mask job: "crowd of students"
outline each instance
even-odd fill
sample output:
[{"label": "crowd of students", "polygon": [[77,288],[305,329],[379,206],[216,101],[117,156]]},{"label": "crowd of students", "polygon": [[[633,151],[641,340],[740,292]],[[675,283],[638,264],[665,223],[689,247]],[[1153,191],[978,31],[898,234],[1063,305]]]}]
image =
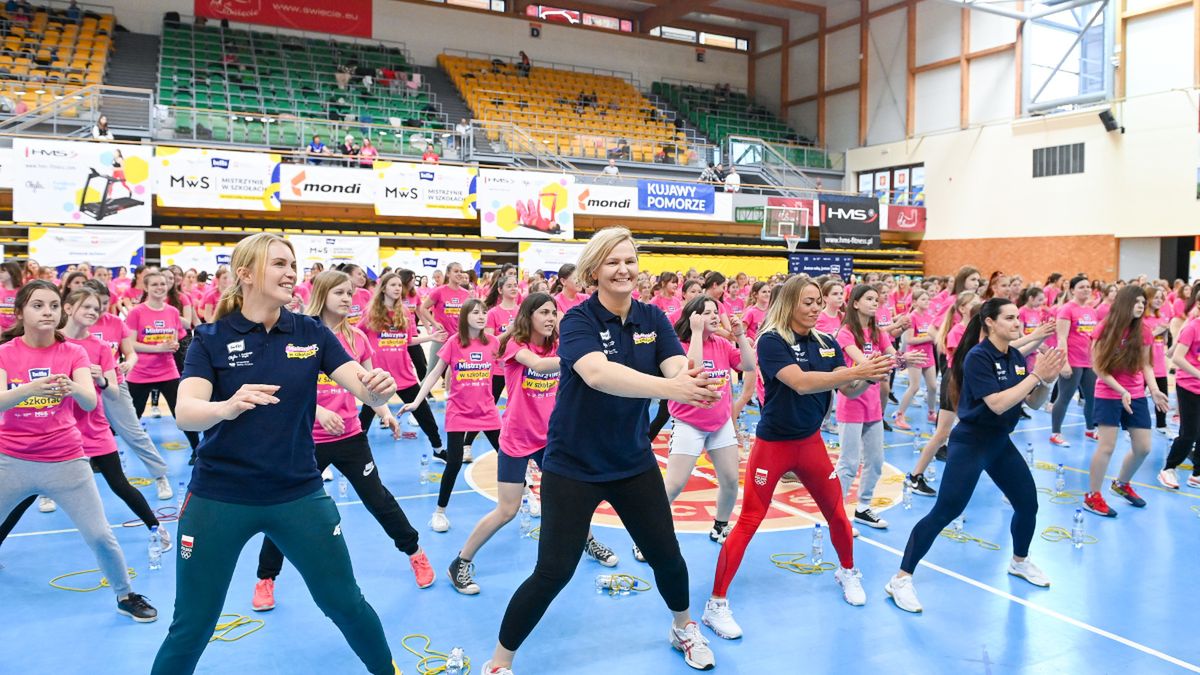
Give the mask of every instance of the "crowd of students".
[{"label": "crowd of students", "polygon": [[[508,603],[487,675],[511,673],[514,656],[585,555],[610,568],[619,557],[590,533],[591,515],[602,500],[614,507],[634,541],[633,558],[649,564],[672,619],[668,641],[694,669],[713,668],[714,654],[690,611],[687,565],[675,536],[670,509],[703,452],[709,453],[718,486],[710,539],[722,546],[701,622],[725,640],[742,637],[728,600],[730,586],[780,480],[800,480],[824,515],[839,564],[833,576],[848,604],[868,601],[854,558],[854,525],[889,527],[871,507],[884,465],[884,431],[937,425],[904,482],[914,495],[937,497],[932,510],[912,529],[899,570],[884,588],[899,609],[922,611],[911,576],[941,530],[963,511],[982,472],[987,472],[1013,506],[1011,574],[1043,588],[1050,578],[1028,558],[1038,511],[1030,468],[1008,437],[1027,411],[1050,404],[1053,446],[1069,447],[1061,426],[1072,400],[1081,396],[1092,457],[1084,509],[1113,518],[1102,484],[1121,429],[1132,439],[1108,492],[1136,508],[1146,506],[1130,481],[1149,453],[1153,433],[1176,434],[1157,480],[1167,489],[1181,489],[1177,467],[1193,456],[1189,488],[1200,488],[1200,285],[1141,278],[1110,283],[1054,273],[1041,283],[965,266],[951,277],[776,275],[767,279],[692,270],[651,275],[639,269],[636,242],[626,229],[610,227],[594,235],[577,260],[549,275],[505,265],[482,276],[453,262],[427,282],[411,270],[385,270],[376,280],[354,262],[298,272],[290,243],[271,234],[252,235],[236,246],[229,266],[214,272],[140,266],[130,273],[81,263],[59,271],[29,261],[0,263],[0,410],[0,544],[39,495],[43,512],[62,506],[91,547],[118,598],[118,612],[149,622],[158,614],[131,586],[92,477],[93,468],[167,548],[177,548],[177,595],[172,624],[152,672],[191,673],[209,639],[243,545],[264,532],[252,607],[270,611],[284,556],[290,560],[371,673],[397,672],[378,617],[356,585],[334,505],[321,486],[323,472],[336,465],[410,564],[419,589],[434,585],[436,575],[412,523],[380,477],[367,433],[375,417],[398,438],[401,416],[411,414],[444,467],[430,530],[446,534],[453,487],[479,432],[497,449],[498,503],[472,529],[446,571],[455,591],[479,593],[474,560],[491,537],[515,517],[524,500],[542,520],[536,566]],[[137,419],[159,394],[191,444],[193,467],[175,542],[124,474],[113,434],[119,435],[153,474],[159,500],[173,497],[167,467]],[[665,477],[650,445],[672,421]],[[925,468],[938,458],[947,462],[939,493],[925,480]],[[440,427],[428,398],[444,380],[446,411]],[[762,415],[751,440],[739,423],[747,405]],[[823,433],[838,435],[841,456],[832,464]],[[747,478],[740,513],[735,513],[741,462]],[[1178,410],[1170,410],[1168,387],[1173,369]],[[897,370],[908,373],[904,391],[892,390]],[[849,517],[842,503],[852,494],[857,502]],[[529,489],[534,472],[541,471],[540,491]],[[925,410],[913,409],[924,385]]]}]

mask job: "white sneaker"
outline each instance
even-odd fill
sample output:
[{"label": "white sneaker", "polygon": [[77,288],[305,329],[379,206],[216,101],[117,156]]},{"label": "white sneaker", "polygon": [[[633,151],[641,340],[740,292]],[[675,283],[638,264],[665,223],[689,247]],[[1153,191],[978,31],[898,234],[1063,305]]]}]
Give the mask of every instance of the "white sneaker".
[{"label": "white sneaker", "polygon": [[442,533],[447,532],[450,528],[450,522],[444,511],[435,511],[432,516],[430,522],[431,529],[436,532]]},{"label": "white sneaker", "polygon": [[866,596],[861,580],[862,576],[858,568],[849,569],[839,566],[835,572],[834,576],[835,580],[842,588],[845,601],[852,606],[865,606]]},{"label": "white sneaker", "polygon": [[509,668],[501,667],[493,667],[490,660],[483,665],[482,671],[483,675],[514,675],[513,671]]},{"label": "white sneaker", "polygon": [[632,549],[632,553],[635,560],[642,563],[646,562],[644,557],[640,549],[637,545],[633,545]]},{"label": "white sneaker", "polygon": [[161,552],[165,553],[171,550],[173,546],[171,535],[164,525],[160,524],[158,530],[161,547]]},{"label": "white sneaker", "polygon": [[160,408],[156,405],[151,408],[151,419],[161,419],[162,415]]},{"label": "white sneaker", "polygon": [[704,612],[702,616],[702,623],[710,628],[718,637],[731,640],[741,638],[744,633],[734,619],[727,598],[711,598],[706,602]]},{"label": "white sneaker", "polygon": [[1010,563],[1008,567],[1008,574],[1019,577],[1038,587],[1048,588],[1051,584],[1049,579],[1042,570],[1027,559],[1025,561],[1019,562],[1010,559]]},{"label": "white sneaker", "polygon": [[1163,469],[1165,470],[1160,471],[1157,478],[1159,483],[1168,489],[1177,490],[1179,489],[1179,483],[1175,471],[1173,470]]},{"label": "white sneaker", "polygon": [[50,513],[56,511],[57,506],[53,499],[44,496],[40,496],[39,501],[38,508],[41,513]]},{"label": "white sneaker", "polygon": [[155,484],[157,492],[157,498],[160,500],[170,500],[174,495],[169,479],[165,476],[162,476],[155,479]]},{"label": "white sneaker", "polygon": [[418,427],[419,425],[417,421],[412,413],[408,413],[404,419],[404,423],[409,426]]},{"label": "white sneaker", "polygon": [[333,471],[331,466],[327,466],[325,470],[321,473],[323,482],[331,482],[334,480],[334,476]]},{"label": "white sneaker", "polygon": [[1200,488],[1200,477],[1193,475],[1188,477],[1187,482],[1187,486],[1193,488]]},{"label": "white sneaker", "polygon": [[463,464],[471,464],[474,460],[473,455],[471,449],[472,448],[468,446],[464,448],[463,457]]},{"label": "white sneaker", "polygon": [[892,599],[897,607],[905,611],[919,614],[923,609],[916,595],[911,576],[902,576],[898,574],[891,578],[885,586],[885,590]]},{"label": "white sneaker", "polygon": [[541,514],[541,508],[540,499],[528,488],[526,488],[522,496],[528,500],[530,516],[534,518],[540,518]]},{"label": "white sneaker", "polygon": [[715,667],[714,655],[708,645],[707,639],[702,635],[696,622],[691,621],[682,629],[672,626],[670,632],[670,640],[672,647],[681,652],[687,665],[698,670],[709,670]]}]

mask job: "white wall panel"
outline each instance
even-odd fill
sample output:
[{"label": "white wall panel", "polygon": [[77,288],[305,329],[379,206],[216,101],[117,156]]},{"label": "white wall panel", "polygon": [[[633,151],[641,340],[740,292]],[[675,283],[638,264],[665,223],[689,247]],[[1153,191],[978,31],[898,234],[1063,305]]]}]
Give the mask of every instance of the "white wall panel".
[{"label": "white wall panel", "polygon": [[789,96],[794,99],[818,93],[818,42],[814,40],[791,49]]},{"label": "white wall panel", "polygon": [[776,53],[757,60],[755,66],[755,99],[772,111],[778,112],[780,108],[780,94],[781,62],[780,53]]},{"label": "white wall panel", "polygon": [[859,82],[859,55],[860,33],[858,26],[854,26],[829,35],[826,40],[826,60],[827,74],[826,83],[828,90]]},{"label": "white wall panel", "polygon": [[1018,22],[1012,19],[981,11],[973,11],[970,17],[970,50],[974,52],[1005,44],[1011,43],[1015,40]]},{"label": "white wall panel", "polygon": [[1009,119],[1013,117],[1015,101],[1014,56],[1011,52],[975,59],[970,63],[969,72],[970,76],[969,89],[969,120],[972,125]]},{"label": "white wall panel", "polygon": [[960,123],[960,70],[958,65],[917,74],[915,82],[915,112],[914,131],[917,135],[958,128]]},{"label": "white wall panel", "polygon": [[960,55],[961,28],[960,9],[936,0],[927,0],[917,4],[917,36],[916,65],[922,65]]},{"label": "white wall panel", "polygon": [[868,60],[868,145],[895,141],[904,138],[907,94],[906,87],[907,21],[906,12],[896,11],[876,18],[869,23]]},{"label": "white wall panel", "polygon": [[1126,89],[1128,97],[1175,88],[1193,86],[1194,51],[1195,47],[1192,8],[1184,8],[1130,20],[1127,25],[1126,70]]},{"label": "white wall panel", "polygon": [[788,121],[789,125],[799,133],[810,138],[815,139],[817,135],[817,126],[818,122],[817,115],[818,107],[816,101],[806,103],[794,106],[789,111]]},{"label": "white wall panel", "polygon": [[826,129],[827,135],[826,144],[831,151],[839,152],[858,146],[858,95],[857,91],[853,91],[826,98]]}]

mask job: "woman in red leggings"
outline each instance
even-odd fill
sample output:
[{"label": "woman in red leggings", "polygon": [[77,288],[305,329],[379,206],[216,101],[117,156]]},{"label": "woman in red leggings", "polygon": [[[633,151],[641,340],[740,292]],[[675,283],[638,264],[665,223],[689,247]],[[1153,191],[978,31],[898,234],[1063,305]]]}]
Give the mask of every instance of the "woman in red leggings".
[{"label": "woman in red leggings", "polygon": [[720,638],[738,639],[743,632],[733,618],[726,592],[743,558],[745,550],[769,508],[775,486],[785,472],[794,471],[818,505],[828,523],[831,539],[841,565],[834,575],[848,603],[860,606],[866,602],[859,571],[853,567],[852,529],[841,499],[841,486],[820,434],[820,426],[831,404],[832,391],[837,390],[850,397],[858,397],[872,384],[885,379],[894,365],[891,356],[879,354],[849,369],[835,338],[814,329],[824,303],[818,284],[805,277],[792,277],[780,289],[779,295],[768,309],[757,342],[758,363],[766,393],[756,439],[748,461],[742,510],[735,526],[727,538],[718,559],[712,596],[706,604],[703,620]]}]

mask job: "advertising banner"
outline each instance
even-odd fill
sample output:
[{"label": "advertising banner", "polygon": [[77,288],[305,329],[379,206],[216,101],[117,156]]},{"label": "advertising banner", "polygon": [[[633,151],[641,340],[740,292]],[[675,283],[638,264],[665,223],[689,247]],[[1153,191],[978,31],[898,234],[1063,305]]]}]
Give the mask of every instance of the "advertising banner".
[{"label": "advertising banner", "polygon": [[868,196],[872,194],[873,188],[873,180],[874,174],[870,172],[859,173],[858,180],[858,192],[860,196]]},{"label": "advertising banner", "polygon": [[206,271],[211,275],[221,266],[229,266],[233,246],[213,244],[193,244],[163,243],[160,247],[160,258],[162,266],[177,265],[184,270],[194,269],[198,271]]},{"label": "advertising banner", "polygon": [[576,264],[585,244],[548,242],[520,242],[519,247],[518,267],[523,275],[541,270],[545,274],[556,273],[563,264]]},{"label": "advertising banner", "polygon": [[422,217],[473,220],[477,214],[476,200],[477,192],[478,168],[407,163],[395,163],[378,161],[372,174],[375,211],[377,215]]},{"label": "advertising banner", "polygon": [[144,226],[151,225],[151,147],[87,142],[53,141],[14,138],[12,167],[5,166],[3,173],[13,173],[13,219],[17,221]]},{"label": "advertising banner", "polygon": [[19,173],[16,162],[17,158],[12,148],[0,148],[0,188],[6,188],[10,189],[15,187],[17,174]]},{"label": "advertising banner", "polygon": [[28,229],[29,243],[29,257],[39,262],[41,266],[55,267],[86,262],[94,267],[99,266],[114,268],[137,266],[144,261],[145,238],[143,230],[92,228],[58,228],[32,227]]},{"label": "advertising banner", "polygon": [[423,276],[430,277],[436,269],[444,271],[449,264],[456,262],[466,269],[474,269],[478,273],[480,269],[480,254],[476,251],[463,251],[441,250],[436,251],[404,249],[384,249],[381,253],[381,267],[389,267],[393,269],[407,269],[414,272],[418,277]]},{"label": "advertising banner", "polygon": [[926,224],[926,208],[916,206],[902,206],[893,204],[886,207],[887,218],[886,223],[888,230],[899,231],[924,232]]},{"label": "advertising banner", "polygon": [[891,170],[884,170],[875,173],[875,187],[874,196],[878,199],[880,204],[886,204],[889,200],[891,181]]},{"label": "advertising banner", "polygon": [[912,167],[911,172],[909,194],[910,192],[909,204],[915,206],[925,206],[925,166]]},{"label": "advertising banner", "polygon": [[283,201],[308,202],[317,202],[360,205],[373,204],[375,200],[375,186],[374,175],[371,169],[332,167],[301,164],[282,164],[280,168],[280,195]]},{"label": "advertising banner", "polygon": [[368,38],[372,37],[372,0],[296,0],[292,2],[277,2],[273,0],[194,0],[194,15],[210,19],[259,24],[322,33],[330,33]]},{"label": "advertising banner", "polygon": [[483,237],[527,239],[573,238],[573,205],[570,199],[570,192],[575,176],[543,172],[508,171],[481,169],[479,173],[479,194],[481,233]]},{"label": "advertising banner", "polygon": [[370,278],[377,278],[380,270],[379,247],[379,237],[373,237],[288,234],[287,238],[295,249],[297,268],[302,274],[316,262],[321,262],[328,270],[332,264],[344,263],[353,263],[363,268]]},{"label": "advertising banner", "polygon": [[819,202],[820,223],[819,228],[821,247],[829,249],[841,248],[846,249],[877,249],[881,246],[879,203],[876,198],[833,196],[822,196]]},{"label": "advertising banner", "polygon": [[159,146],[155,152],[154,162],[157,202],[158,206],[269,211],[280,211],[280,184],[281,156],[275,154],[167,147]]},{"label": "advertising banner", "polygon": [[644,179],[637,182],[638,210],[648,212],[665,212],[673,214],[688,214],[713,215],[715,210],[715,189],[713,185],[694,183],[683,183]]},{"label": "advertising banner", "polygon": [[[689,220],[712,222],[729,222],[734,219],[733,194],[722,193],[714,194],[711,202],[712,210],[707,212],[678,212],[665,210],[645,210],[641,208],[642,193],[637,188],[629,186],[575,183],[570,190],[576,215],[589,215],[634,218]],[[761,213],[757,222],[761,222]]]},{"label": "advertising banner", "polygon": [[802,273],[815,277],[825,274],[831,274],[839,276],[844,280],[848,280],[853,272],[853,258],[849,255],[838,254],[806,253],[801,252],[788,254],[788,274],[798,274]]},{"label": "advertising banner", "polygon": [[892,203],[903,205],[907,205],[910,199],[909,190],[909,185],[910,169],[898,169],[894,171],[892,191],[893,196]]}]

